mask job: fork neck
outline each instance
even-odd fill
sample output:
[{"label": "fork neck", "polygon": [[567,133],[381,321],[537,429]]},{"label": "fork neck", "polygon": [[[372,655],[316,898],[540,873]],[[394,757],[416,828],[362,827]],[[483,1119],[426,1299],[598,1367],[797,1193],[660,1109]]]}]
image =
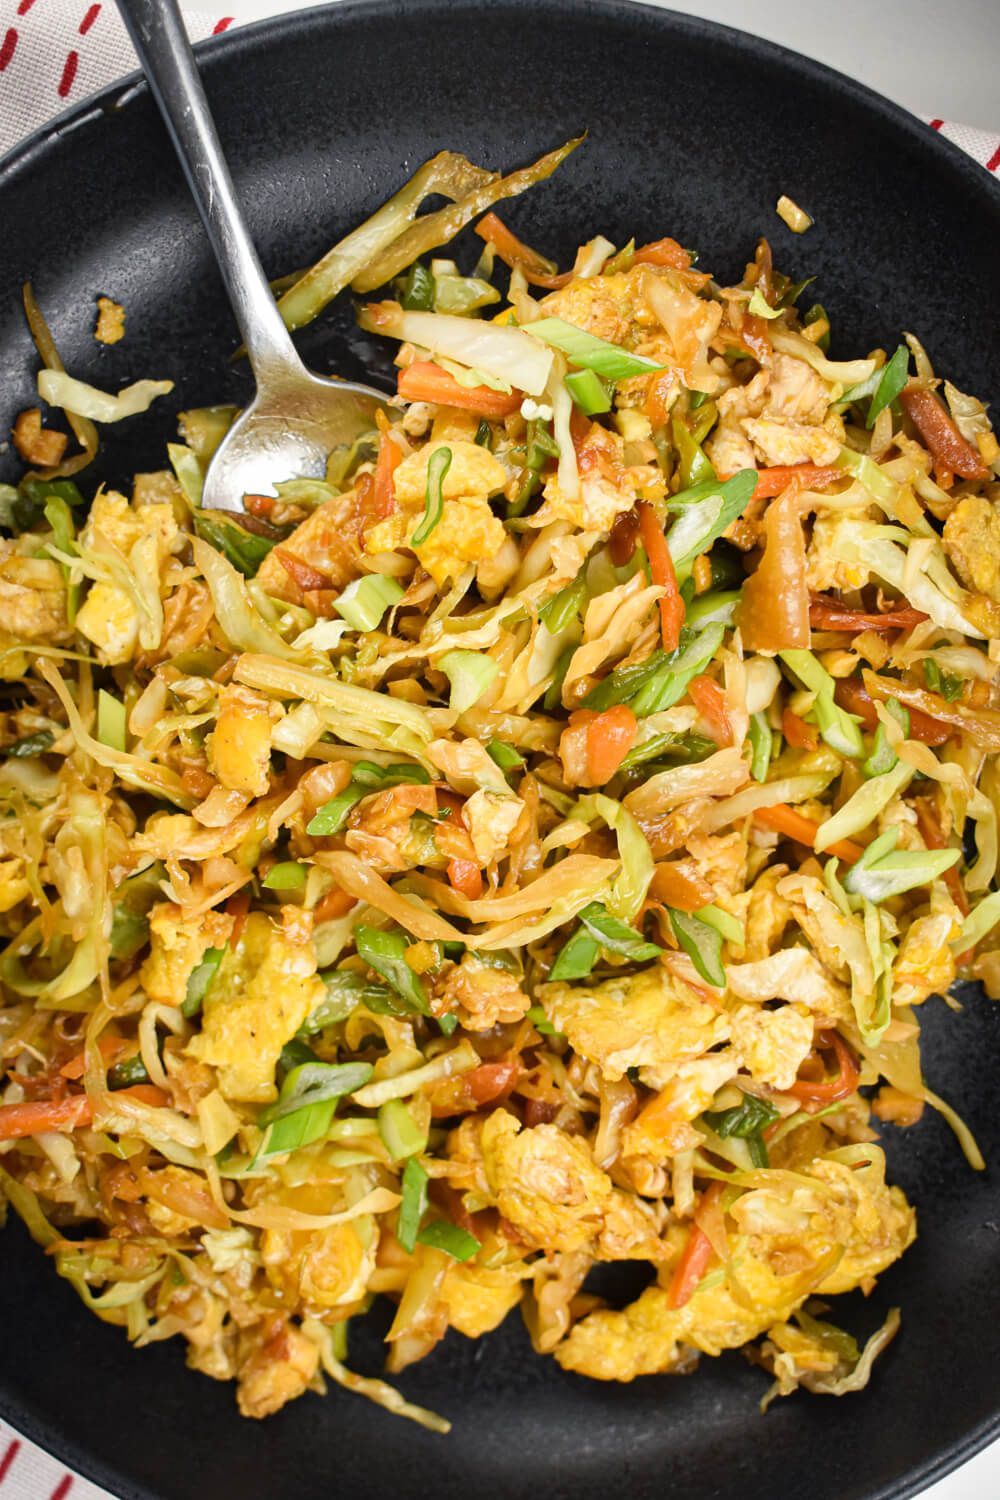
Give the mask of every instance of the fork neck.
[{"label": "fork neck", "polygon": [[176,0],[116,0],[155,100],[165,121],[212,246],[258,386],[272,388],[305,378],[306,372],[281,317],[243,217]]}]

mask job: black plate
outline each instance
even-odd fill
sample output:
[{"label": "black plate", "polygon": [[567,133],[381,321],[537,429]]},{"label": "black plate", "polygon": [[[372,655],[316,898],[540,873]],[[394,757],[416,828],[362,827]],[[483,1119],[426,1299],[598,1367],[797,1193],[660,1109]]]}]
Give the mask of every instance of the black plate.
[{"label": "black plate", "polygon": [[[345,4],[243,29],[202,49],[205,78],[253,230],[272,275],[303,264],[382,201],[425,156],[445,145],[509,169],[588,126],[591,139],[550,182],[503,212],[532,243],[563,256],[598,229],[617,242],[675,234],[721,276],[736,276],[760,232],[770,235],[778,264],[798,276],[812,272],[844,353],[897,344],[901,328],[916,331],[959,385],[986,398],[1000,394],[999,189],[986,173],[910,116],[849,80],[767,43],[698,21],[631,4],[445,0]],[[465,1500],[472,1494],[597,1500],[626,1488],[635,1500],[669,1493],[718,1500],[884,1500],[912,1493],[970,1455],[1000,1430],[1000,1266],[995,1175],[971,1173],[943,1122],[931,1115],[903,1136],[887,1131],[893,1176],[919,1205],[920,1239],[867,1303],[851,1304],[852,1327],[866,1333],[894,1303],[903,1307],[903,1330],[865,1394],[836,1401],[800,1395],[758,1415],[766,1378],[736,1354],[706,1362],[693,1379],[648,1378],[626,1388],[586,1382],[533,1355],[518,1318],[476,1345],[456,1335],[400,1382],[408,1395],[454,1418],[451,1438],[434,1437],[352,1396],[305,1397],[262,1426],[238,1419],[232,1389],[186,1371],[177,1344],[137,1352],[86,1312],[15,1225],[2,1237],[4,1345],[0,1408],[15,1426],[128,1500],[312,1500],[324,1494]],[[17,284],[31,276],[71,370],[108,387],[142,376],[174,377],[178,406],[240,398],[246,376],[225,362],[235,334],[198,224],[147,93],[115,88],[92,100],[22,147],[0,170],[0,433],[32,398],[35,363],[18,307]],[[961,1108],[992,1162],[1000,1158],[994,1079],[1000,1009],[971,992],[961,1015],[934,999],[924,1007],[926,1072],[931,1085]],[[148,416],[109,430],[100,473],[112,481],[154,464],[171,432],[171,403],[159,401]],[[302,346],[319,369],[385,372],[344,311],[309,331]],[[92,341],[92,297],[101,291],[126,303],[129,337],[113,350]],[[800,240],[772,212],[781,191],[810,208],[817,225]],[[353,1356],[370,1372],[378,1367],[378,1326],[353,1339]]]}]

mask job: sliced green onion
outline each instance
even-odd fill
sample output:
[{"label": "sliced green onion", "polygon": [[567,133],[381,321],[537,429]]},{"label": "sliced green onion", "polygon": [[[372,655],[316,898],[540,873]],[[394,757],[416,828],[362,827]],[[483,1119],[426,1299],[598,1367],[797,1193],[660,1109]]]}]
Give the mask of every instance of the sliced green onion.
[{"label": "sliced green onion", "polygon": [[46,753],[53,745],[55,737],[50,730],[42,730],[21,738],[6,747],[2,753],[6,758],[30,758]]},{"label": "sliced green onion", "polygon": [[526,763],[523,756],[514,747],[494,738],[486,746],[487,752],[496,765],[505,773],[522,768]]},{"label": "sliced green onion", "polygon": [[315,837],[323,837],[335,834],[342,830],[352,809],[367,793],[367,789],[352,782],[349,786],[322,805],[313,816],[305,829],[309,835]]},{"label": "sliced green onion", "polygon": [[365,575],[349,583],[332,605],[351,628],[360,632],[368,632],[377,628],[386,612],[403,598],[404,591],[396,580],[384,575],[375,573]]},{"label": "sliced green onion", "polygon": [[441,1250],[457,1261],[463,1262],[471,1258],[481,1247],[481,1242],[466,1230],[443,1219],[431,1221],[420,1230],[417,1237],[419,1243]]},{"label": "sliced green onion", "polygon": [[594,336],[559,318],[550,317],[537,320],[525,326],[525,332],[545,343],[562,351],[572,363],[614,382],[638,375],[662,370],[666,367],[644,357],[630,353],[616,345]]},{"label": "sliced green onion", "polygon": [[244,576],[250,578],[255,577],[264,559],[277,543],[277,537],[263,537],[248,531],[227,515],[218,511],[197,510],[192,517],[196,533],[223,555]]},{"label": "sliced green onion", "polygon": [[750,771],[753,779],[761,784],[766,780],[773,751],[773,734],[764,712],[757,712],[750,717],[748,733],[751,749]]},{"label": "sliced green onion", "polygon": [[896,400],[908,382],[909,350],[905,345],[898,347],[881,372],[869,406],[865,427],[872,429],[876,419],[883,409]]},{"label": "sliced green onion", "polygon": [[671,423],[673,442],[678,454],[678,474],[682,488],[686,489],[707,482],[716,482],[715,470],[699,442],[679,416],[674,416]]},{"label": "sliced green onion", "polygon": [[262,883],[265,888],[280,891],[304,889],[308,875],[308,867],[292,861],[278,862],[269,870]]},{"label": "sliced green onion", "polygon": [[477,703],[489,689],[496,677],[499,669],[496,661],[484,653],[462,650],[452,650],[436,660],[435,665],[448,677],[451,687],[449,706],[458,713],[463,713]]},{"label": "sliced green onion", "polygon": [[851,837],[870,827],[890,801],[909,783],[914,773],[913,768],[901,760],[894,768],[884,774],[865,781],[853,794],[846,803],[820,825],[815,836],[814,846],[819,853],[838,840]]},{"label": "sliced green onion", "polygon": [[542,1005],[532,1005],[525,1014],[527,1018],[541,1035],[556,1037],[563,1036],[548,1019]]},{"label": "sliced green onion", "polygon": [[402,1179],[402,1199],[399,1210],[396,1233],[397,1240],[406,1252],[412,1254],[415,1249],[420,1222],[426,1209],[428,1200],[428,1174],[415,1156],[407,1160]]},{"label": "sliced green onion", "polygon": [[126,710],[123,702],[101,688],[98,693],[97,712],[97,738],[104,745],[120,751],[126,751]]},{"label": "sliced green onion", "polygon": [[226,950],[212,947],[206,950],[201,960],[192,971],[187,981],[185,998],[181,1006],[182,1013],[187,1019],[197,1015],[216,975]]},{"label": "sliced green onion", "polygon": [[707,983],[716,988],[724,988],[726,983],[725,971],[721,957],[723,938],[717,929],[693,915],[668,908],[671,925],[678,942],[691,959],[697,972]]},{"label": "sliced green onion", "polygon": [[478,425],[474,440],[476,445],[491,448],[492,432],[491,424],[487,418],[482,418]]},{"label": "sliced green onion", "polygon": [[685,622],[690,630],[697,631],[709,624],[720,623],[728,625],[733,622],[736,607],[741,597],[740,591],[736,589],[706,593],[692,600],[686,607]]},{"label": "sliced green onion", "polygon": [[600,952],[600,944],[585,927],[580,926],[558,953],[547,978],[551,981],[568,981],[586,977],[591,972]]},{"label": "sliced green onion", "polygon": [[738,946],[743,946],[745,942],[744,924],[731,914],[716,905],[711,904],[697,910],[692,914],[699,920],[716,929],[724,939]]},{"label": "sliced green onion", "polygon": [[676,745],[679,741],[679,735],[667,732],[655,735],[635,746],[625,757],[621,763],[620,770],[627,771],[656,758]]},{"label": "sliced green onion", "polygon": [[642,962],[656,958],[663,950],[655,944],[646,941],[640,933],[608,912],[601,903],[591,903],[578,914],[580,922],[593,939],[609,952],[628,958],[635,962]]},{"label": "sliced green onion", "polygon": [[815,343],[825,353],[829,351],[831,336],[829,317],[824,306],[817,302],[812,305],[806,312],[802,322],[807,326],[813,323],[823,321],[827,322],[827,330]]},{"label": "sliced green onion", "polygon": [[355,763],[352,774],[352,780],[356,785],[369,789],[387,789],[398,784],[429,784],[430,776],[424,768],[414,763],[392,763],[386,766],[381,766],[373,762],[361,760]]},{"label": "sliced green onion", "polygon": [[735,1138],[745,1139],[760,1132],[780,1117],[780,1112],[768,1102],[753,1095],[745,1094],[742,1104],[719,1111],[705,1111],[701,1117],[721,1139]]},{"label": "sliced green onion", "polygon": [[435,301],[435,280],[428,268],[416,260],[410,268],[402,287],[400,301],[403,308],[408,311],[433,311]]},{"label": "sliced green onion", "polygon": [[937,879],[956,864],[962,856],[959,848],[931,850],[897,850],[894,846],[898,837],[898,829],[892,828],[871,843],[844,878],[843,886],[848,893],[876,904]]},{"label": "sliced green onion", "polygon": [[874,734],[871,752],[860,764],[864,775],[869,778],[880,776],[892,770],[898,762],[898,758],[888,739],[885,726],[879,721]]},{"label": "sliced green onion", "polygon": [[[717,538],[740,516],[753,495],[758,479],[757,470],[746,468],[722,483],[706,480],[704,495],[694,501],[676,495],[669,503],[671,510],[683,503],[682,512],[668,534],[667,542],[679,581],[687,577],[695,559],[710,548]],[[702,484],[695,489],[702,490]]]},{"label": "sliced green onion", "polygon": [[357,952],[364,962],[381,975],[412,1011],[426,1015],[430,1014],[426,991],[420,978],[410,967],[404,956],[410,943],[401,933],[384,931],[366,926],[359,926],[354,933]]},{"label": "sliced green onion", "polygon": [[611,411],[612,401],[611,394],[601,378],[591,369],[584,369],[566,374],[564,383],[574,402],[585,415],[594,416]]},{"label": "sliced green onion", "polygon": [[860,720],[839,707],[834,701],[835,681],[810,650],[794,649],[779,652],[781,659],[807,689],[816,694],[813,711],[824,741],[840,754],[850,758],[860,758],[864,753],[864,743],[859,726]]},{"label": "sliced green onion", "polygon": [[923,664],[925,678],[928,688],[939,693],[948,702],[953,702],[960,696],[965,682],[962,677],[952,674],[942,673],[936,661],[929,657],[924,659]]},{"label": "sliced green onion", "polygon": [[361,1005],[377,1013],[395,1013],[408,1014],[389,986],[370,980],[354,968],[328,971],[319,975],[325,986],[326,994],[300,1028],[300,1035],[314,1035],[327,1027],[342,1022]]},{"label": "sliced green onion", "polygon": [[949,943],[953,951],[960,954],[976,946],[1000,921],[1000,891],[995,891],[984,897],[964,920],[958,936]]},{"label": "sliced green onion", "polygon": [[282,1083],[278,1101],[264,1110],[258,1118],[258,1124],[268,1128],[254,1159],[255,1164],[272,1156],[292,1151],[323,1138],[329,1131],[339,1098],[354,1092],[368,1082],[373,1072],[371,1065],[363,1063],[333,1064],[309,1062],[293,1068]]},{"label": "sliced green onion", "polygon": [[417,1155],[426,1148],[428,1135],[427,1130],[418,1128],[409,1109],[402,1099],[391,1099],[380,1106],[378,1113],[378,1129],[382,1140],[394,1161],[399,1161]]},{"label": "sliced green onion", "polygon": [[768,320],[772,320],[780,317],[782,309],[771,307],[764,296],[759,287],[755,287],[748,304],[748,311],[751,315],[762,317]]},{"label": "sliced green onion", "polygon": [[149,1082],[150,1078],[141,1054],[137,1053],[132,1057],[117,1063],[108,1069],[107,1078],[109,1090],[117,1090]]},{"label": "sliced green onion", "polygon": [[553,679],[546,691],[543,701],[543,707],[546,712],[553,712],[560,706],[563,683],[571,660],[576,650],[575,645],[569,645],[562,652],[556,664],[553,674]]},{"label": "sliced green onion", "polygon": [[634,713],[639,719],[664,711],[673,706],[682,698],[692,680],[711,660],[722,643],[726,628],[720,623],[712,623],[692,638],[690,633],[682,630],[681,642],[677,650],[666,658],[657,674],[646,681],[637,693],[629,700]]},{"label": "sliced green onion", "polygon": [[577,618],[587,602],[588,592],[585,578],[581,573],[573,582],[560,589],[543,604],[539,611],[539,618],[551,635],[556,635],[566,628]]},{"label": "sliced green onion", "polygon": [[443,483],[452,462],[452,450],[447,447],[437,447],[431,455],[428,462],[424,513],[421,521],[411,538],[411,545],[418,546],[426,542],[439,522],[443,512]]}]

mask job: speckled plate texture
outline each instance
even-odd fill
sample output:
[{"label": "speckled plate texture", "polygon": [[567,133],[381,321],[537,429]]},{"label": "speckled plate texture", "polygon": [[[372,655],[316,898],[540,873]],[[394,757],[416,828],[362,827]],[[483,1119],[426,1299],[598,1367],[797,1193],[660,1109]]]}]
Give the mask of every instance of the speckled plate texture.
[{"label": "speckled plate texture", "polygon": [[[445,145],[509,170],[586,127],[590,138],[550,182],[504,209],[504,218],[531,242],[563,259],[597,230],[619,243],[675,235],[723,279],[737,277],[760,232],[770,235],[777,263],[798,278],[812,273],[843,353],[895,345],[903,328],[916,332],[961,388],[1000,397],[1000,187],[948,142],[856,83],[762,41],[650,7],[551,0],[406,0],[406,4],[349,1],[246,28],[200,49],[207,88],[264,263],[276,275],[305,264],[384,200],[422,160]],[[622,1387],[584,1381],[535,1356],[517,1314],[497,1333],[473,1344],[455,1333],[400,1382],[407,1395],[451,1417],[453,1435],[439,1438],[340,1391],[303,1398],[263,1425],[240,1420],[231,1388],[187,1371],[178,1343],[131,1352],[122,1333],[90,1316],[15,1224],[2,1237],[0,1410],[19,1429],[127,1500],[468,1500],[468,1496],[717,1500],[881,1500],[913,1494],[1000,1431],[1000,1238],[995,1166],[974,1175],[943,1122],[930,1113],[906,1134],[886,1131],[892,1176],[918,1205],[920,1239],[870,1298],[842,1301],[839,1316],[862,1336],[899,1304],[904,1325],[866,1392],[836,1401],[799,1395],[758,1413],[767,1378],[737,1354],[704,1362],[694,1378],[650,1377]],[[199,226],[147,91],[123,86],[91,100],[29,141],[0,166],[0,431],[34,398],[32,349],[19,311],[18,285],[30,276],[72,372],[111,389],[142,375],[176,380],[174,407],[243,399],[247,373],[227,362],[235,330]],[[963,1111],[991,1164],[1000,1162],[1000,1122],[995,1085],[1000,1009],[969,988],[957,1014],[935,998],[921,1008],[928,1082]],[[308,330],[301,345],[316,368],[389,382],[387,356],[354,331],[348,306]],[[173,426],[170,399],[107,434],[99,477],[122,483],[135,468],[155,467]],[[127,305],[128,340],[114,349],[93,342],[93,296],[102,291]],[[378,1370],[388,1310],[377,1308],[352,1336],[352,1361],[367,1373]],[[782,191],[810,210],[816,227],[798,239],[773,214]]]}]

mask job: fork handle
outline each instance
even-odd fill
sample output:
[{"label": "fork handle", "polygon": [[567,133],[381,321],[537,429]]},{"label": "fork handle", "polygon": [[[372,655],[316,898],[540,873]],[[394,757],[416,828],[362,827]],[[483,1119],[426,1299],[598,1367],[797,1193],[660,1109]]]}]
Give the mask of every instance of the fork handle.
[{"label": "fork handle", "polygon": [[153,95],[166,124],[205,227],[259,388],[283,384],[288,377],[301,379],[304,369],[277,307],[240,208],[197,67],[176,0],[116,0],[120,12]]}]

